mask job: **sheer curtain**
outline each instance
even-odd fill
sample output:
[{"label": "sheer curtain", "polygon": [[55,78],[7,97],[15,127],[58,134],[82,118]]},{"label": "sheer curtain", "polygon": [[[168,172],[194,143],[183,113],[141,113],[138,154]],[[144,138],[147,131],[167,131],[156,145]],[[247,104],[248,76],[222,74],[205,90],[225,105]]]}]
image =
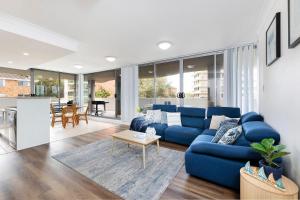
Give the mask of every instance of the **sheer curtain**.
[{"label": "sheer curtain", "polygon": [[135,112],[138,105],[138,66],[133,65],[135,66],[122,67],[121,70],[121,120],[125,122],[131,122],[131,121],[135,116]]},{"label": "sheer curtain", "polygon": [[258,84],[259,78],[258,71],[258,66],[256,52],[256,45],[248,45],[229,49],[225,51],[225,101],[228,106],[240,107],[243,114],[250,111],[258,111]]}]

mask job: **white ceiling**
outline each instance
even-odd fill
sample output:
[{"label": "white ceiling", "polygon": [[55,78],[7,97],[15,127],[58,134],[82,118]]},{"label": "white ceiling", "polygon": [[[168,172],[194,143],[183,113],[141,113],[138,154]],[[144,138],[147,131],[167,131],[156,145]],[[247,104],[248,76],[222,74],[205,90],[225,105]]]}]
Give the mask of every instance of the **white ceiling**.
[{"label": "white ceiling", "polygon": [[[76,40],[79,44],[78,50],[73,52],[57,50],[35,52],[35,46],[25,43],[14,45],[12,41],[8,41],[0,47],[0,65],[7,63],[8,55],[4,54],[5,49],[12,49],[9,53],[14,54],[13,50],[16,49],[15,54],[19,54],[21,47],[30,52],[31,62],[22,57],[16,63],[16,67],[28,68],[35,67],[77,73],[84,73],[104,70],[106,69],[173,57],[228,47],[243,43],[255,42],[256,25],[259,21],[262,8],[268,0],[125,0],[23,0],[0,0],[0,12],[16,17],[67,37]],[[155,46],[161,40],[171,41],[174,45],[170,50],[162,51]],[[113,64],[106,61],[104,56],[117,56],[117,61]],[[0,33],[0,41],[6,41],[7,34]],[[84,69],[74,69],[73,64],[83,65]]]},{"label": "white ceiling", "polygon": [[[0,30],[0,66],[9,67],[13,67],[19,69],[23,69],[28,67],[26,66],[37,66],[42,64],[46,62],[49,62],[55,59],[63,57],[73,52],[59,47],[58,47],[34,40],[18,35]],[[29,56],[24,56],[23,53],[29,53]],[[13,63],[8,63],[9,61],[13,61]]]}]

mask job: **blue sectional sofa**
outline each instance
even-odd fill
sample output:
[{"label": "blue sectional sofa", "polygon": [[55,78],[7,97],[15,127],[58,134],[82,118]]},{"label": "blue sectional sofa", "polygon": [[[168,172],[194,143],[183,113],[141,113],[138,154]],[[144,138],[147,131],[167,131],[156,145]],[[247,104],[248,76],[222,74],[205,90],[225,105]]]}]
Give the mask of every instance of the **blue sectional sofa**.
[{"label": "blue sectional sofa", "polygon": [[[262,116],[254,112],[247,113],[241,116],[239,108],[223,107],[210,107],[206,109],[202,108],[178,107],[174,105],[153,105],[154,110],[159,109],[166,112],[180,112],[181,116],[182,126],[169,126],[166,124],[157,123],[147,124],[142,117],[134,119],[131,124],[130,129],[144,132],[147,127],[155,127],[157,134],[161,136],[161,140],[189,146],[185,154],[185,161],[186,173],[230,188],[239,189],[239,169],[244,166],[246,162],[250,160],[252,164],[256,164],[261,159],[260,155],[251,150],[250,145],[253,142],[259,142],[264,138],[274,138],[276,143],[280,143],[280,135],[271,127],[265,123]],[[231,118],[240,118],[239,123],[242,127],[243,131],[241,135],[233,145],[225,145],[210,142],[218,130],[209,129],[211,119],[213,115],[224,115]]]}]

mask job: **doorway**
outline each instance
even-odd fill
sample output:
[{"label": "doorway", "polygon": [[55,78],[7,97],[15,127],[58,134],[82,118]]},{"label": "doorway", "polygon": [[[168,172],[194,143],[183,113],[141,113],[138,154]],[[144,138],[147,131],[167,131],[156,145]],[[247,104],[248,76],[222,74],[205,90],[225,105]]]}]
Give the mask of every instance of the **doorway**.
[{"label": "doorway", "polygon": [[91,115],[97,117],[111,118],[115,119],[119,119],[121,114],[121,99],[120,101],[121,93],[121,85],[120,68],[115,70],[111,70],[107,71],[88,74],[84,75],[84,84],[85,88],[84,92],[85,100],[84,104],[89,106]]}]

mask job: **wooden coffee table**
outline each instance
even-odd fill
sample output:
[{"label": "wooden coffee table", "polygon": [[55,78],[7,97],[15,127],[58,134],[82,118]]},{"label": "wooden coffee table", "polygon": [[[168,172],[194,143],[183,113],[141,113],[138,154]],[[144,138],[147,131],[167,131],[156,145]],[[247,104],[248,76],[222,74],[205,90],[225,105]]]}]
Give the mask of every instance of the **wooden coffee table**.
[{"label": "wooden coffee table", "polygon": [[157,153],[159,153],[159,138],[161,138],[161,136],[158,136],[156,135],[152,137],[147,137],[143,139],[140,139],[134,136],[135,135],[140,133],[138,132],[133,131],[129,130],[124,131],[120,132],[119,132],[112,135],[113,142],[112,149],[112,153],[114,150],[114,141],[117,140],[123,141],[129,145],[130,144],[138,146],[141,146],[143,151],[143,156],[142,158],[143,162],[143,166],[145,169],[146,162],[145,157],[146,151],[146,147],[151,144],[156,142],[157,146]]}]

